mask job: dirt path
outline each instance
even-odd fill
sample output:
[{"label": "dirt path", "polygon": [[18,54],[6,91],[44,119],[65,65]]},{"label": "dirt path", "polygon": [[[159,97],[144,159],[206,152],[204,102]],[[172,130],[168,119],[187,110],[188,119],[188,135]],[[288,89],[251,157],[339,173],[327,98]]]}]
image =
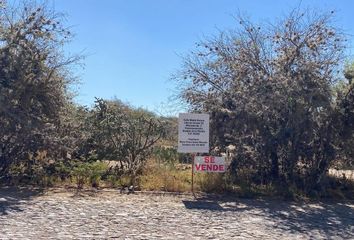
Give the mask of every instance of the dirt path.
[{"label": "dirt path", "polygon": [[202,199],[196,200],[190,196],[157,195],[149,194],[135,194],[127,195],[112,191],[77,195],[69,192],[49,192],[45,193],[25,191],[19,192],[9,189],[0,189],[0,239],[105,239],[109,238],[124,239],[354,239],[354,203],[326,203],[306,204],[269,200],[259,200],[237,199],[233,201]]}]

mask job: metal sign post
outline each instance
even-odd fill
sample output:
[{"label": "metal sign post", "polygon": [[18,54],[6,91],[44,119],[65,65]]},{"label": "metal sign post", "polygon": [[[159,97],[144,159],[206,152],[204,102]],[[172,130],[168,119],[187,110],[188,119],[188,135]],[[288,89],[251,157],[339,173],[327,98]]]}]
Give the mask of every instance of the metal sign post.
[{"label": "metal sign post", "polygon": [[195,155],[197,154],[193,153],[192,154],[192,178],[191,189],[193,196],[194,194],[194,163]]}]

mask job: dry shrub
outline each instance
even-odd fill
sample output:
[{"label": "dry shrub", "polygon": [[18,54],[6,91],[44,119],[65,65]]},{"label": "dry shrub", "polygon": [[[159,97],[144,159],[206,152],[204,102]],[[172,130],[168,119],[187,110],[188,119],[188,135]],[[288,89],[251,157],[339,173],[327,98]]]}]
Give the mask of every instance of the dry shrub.
[{"label": "dry shrub", "polygon": [[224,192],[226,186],[224,178],[224,174],[216,173],[197,173],[196,176],[197,190],[199,189],[200,191],[210,193],[219,193]]},{"label": "dry shrub", "polygon": [[190,170],[178,170],[172,167],[161,165],[155,164],[154,162],[150,162],[144,169],[142,174],[139,179],[141,188],[144,190],[160,191],[181,192],[185,192],[190,190],[191,179]]}]

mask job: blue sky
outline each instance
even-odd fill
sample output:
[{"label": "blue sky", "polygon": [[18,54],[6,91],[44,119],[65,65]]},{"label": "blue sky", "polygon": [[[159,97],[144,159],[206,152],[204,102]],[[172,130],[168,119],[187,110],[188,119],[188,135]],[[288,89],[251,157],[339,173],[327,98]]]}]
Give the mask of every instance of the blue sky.
[{"label": "blue sky", "polygon": [[[218,0],[210,1],[202,0],[77,0],[53,0],[49,3],[58,11],[65,13],[67,17],[67,25],[72,26],[72,30],[76,35],[73,41],[66,48],[67,52],[76,53],[84,51],[87,56],[83,61],[85,69],[77,69],[76,73],[81,79],[81,83],[76,99],[78,103],[91,106],[95,97],[109,98],[116,97],[135,106],[146,108],[153,111],[160,110],[162,103],[166,104],[173,93],[174,83],[169,80],[172,74],[180,68],[182,61],[181,57],[194,49],[196,42],[217,33],[219,29],[230,29],[236,24],[232,16],[239,11],[246,14],[254,21],[271,21],[285,14],[291,9],[299,4],[299,1],[284,1]],[[354,21],[354,1],[338,1],[331,0],[323,1],[317,0],[307,1],[303,0],[300,6],[323,10],[336,10],[336,24],[344,28],[347,33],[354,35],[353,25]]]}]

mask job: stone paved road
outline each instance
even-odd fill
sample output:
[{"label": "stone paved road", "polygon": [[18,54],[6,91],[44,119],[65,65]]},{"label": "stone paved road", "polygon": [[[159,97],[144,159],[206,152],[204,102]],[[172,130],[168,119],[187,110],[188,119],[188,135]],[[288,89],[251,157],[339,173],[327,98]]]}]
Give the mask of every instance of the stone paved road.
[{"label": "stone paved road", "polygon": [[95,193],[84,193],[79,195],[68,192],[58,192],[52,191],[44,193],[25,191],[20,192],[2,188],[0,192],[0,239],[302,239],[354,239],[354,203],[326,203],[306,204],[268,200],[257,200],[237,199],[233,201],[202,199],[196,200],[187,195],[182,196],[147,194],[134,194],[128,195],[110,191],[106,191]]}]

